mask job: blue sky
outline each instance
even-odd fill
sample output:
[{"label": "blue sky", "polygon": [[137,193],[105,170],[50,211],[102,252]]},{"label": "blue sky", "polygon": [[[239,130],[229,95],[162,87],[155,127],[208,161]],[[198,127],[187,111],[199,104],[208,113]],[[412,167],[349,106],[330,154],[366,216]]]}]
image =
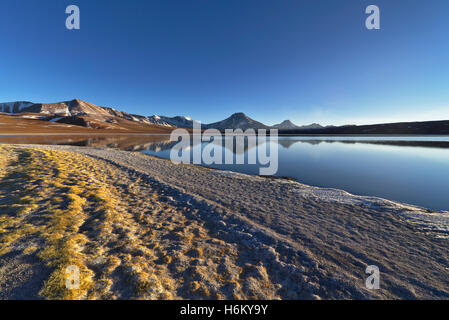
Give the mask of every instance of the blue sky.
[{"label": "blue sky", "polygon": [[[36,102],[54,102],[78,98],[100,105],[140,114],[187,115],[204,122],[218,121],[235,112],[242,112],[270,125],[289,118],[297,124],[316,122],[324,124],[360,124],[396,121],[449,119],[449,0],[339,0],[269,0],[162,0],[158,1],[48,0],[1,0],[0,8],[0,102],[26,100]],[[81,30],[72,31],[65,29],[65,7],[71,4],[78,5],[81,11]],[[365,28],[365,8],[370,4],[379,5],[381,12],[381,30],[370,31]]]}]

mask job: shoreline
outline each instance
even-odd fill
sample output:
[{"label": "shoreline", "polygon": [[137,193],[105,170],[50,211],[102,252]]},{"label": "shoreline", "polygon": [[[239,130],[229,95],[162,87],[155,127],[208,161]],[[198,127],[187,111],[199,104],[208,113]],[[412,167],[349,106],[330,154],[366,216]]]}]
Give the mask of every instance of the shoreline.
[{"label": "shoreline", "polygon": [[[45,133],[32,132],[4,133],[0,132],[0,137],[19,136],[59,136],[82,135],[96,135],[100,136],[104,135],[133,136],[170,136],[171,133],[162,133],[164,132],[156,133],[134,132],[95,132],[89,131],[87,132],[71,132],[63,133],[53,132]],[[412,137],[416,136],[435,137],[449,137],[449,133],[447,134],[424,134],[420,133],[414,134],[372,134],[368,133],[364,134],[300,134],[291,134],[279,133],[278,136],[287,137],[328,137],[326,136],[333,137]],[[266,135],[269,137],[269,134]]]},{"label": "shoreline", "polygon": [[[449,236],[449,213],[432,211],[375,197],[356,196],[341,190],[312,187],[288,180],[270,179],[191,165],[176,165],[167,160],[139,153],[102,148],[93,148],[65,146],[21,145],[9,145],[13,147],[55,151],[81,155],[115,169],[137,187],[143,200],[152,198],[143,191],[150,186],[156,189],[161,203],[178,208],[187,220],[204,226],[207,235],[234,247],[233,254],[224,256],[238,256],[231,268],[233,276],[245,277],[240,284],[241,297],[255,297],[264,298],[301,299],[384,299],[449,298],[447,272],[449,265],[449,255],[446,249]],[[381,290],[369,290],[364,287],[366,265],[379,265],[382,277]],[[220,289],[206,281],[209,292],[213,289],[226,298],[231,297],[224,288]],[[254,289],[265,282],[270,284],[270,290]],[[259,271],[249,278],[246,268]],[[186,275],[176,281],[184,282],[191,276]],[[214,262],[204,266],[214,271]],[[199,260],[213,260],[214,254]],[[190,297],[181,290],[180,297]],[[195,276],[204,279],[205,274]],[[221,261],[216,267],[222,265],[226,261]]]}]

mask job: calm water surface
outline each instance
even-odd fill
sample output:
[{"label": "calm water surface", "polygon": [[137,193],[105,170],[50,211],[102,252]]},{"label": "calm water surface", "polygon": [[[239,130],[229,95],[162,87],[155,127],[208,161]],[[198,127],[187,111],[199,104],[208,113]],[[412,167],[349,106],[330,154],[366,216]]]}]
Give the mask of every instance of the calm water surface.
[{"label": "calm water surface", "polygon": [[[449,136],[427,137],[351,137],[347,136],[341,137],[307,136],[305,137],[279,137],[278,143],[268,138],[255,148],[272,143],[277,143],[279,151],[279,169],[276,175],[292,177],[303,183],[315,186],[337,188],[361,195],[371,195],[439,210],[449,210]],[[38,140],[30,141],[23,137],[15,138],[20,140],[11,141],[0,137],[0,142],[66,144],[92,146],[104,146],[145,153],[165,158],[170,158],[170,150],[176,142],[170,142],[167,136],[71,137],[45,137],[46,141]],[[214,168],[237,171],[242,173],[259,174],[259,165],[222,165],[207,165]],[[228,150],[223,147],[222,152],[231,152],[235,155],[235,150]],[[246,157],[249,151],[246,144],[243,149]],[[194,148],[204,148],[205,142],[201,145],[192,146]],[[221,146],[223,141],[216,141]]]}]

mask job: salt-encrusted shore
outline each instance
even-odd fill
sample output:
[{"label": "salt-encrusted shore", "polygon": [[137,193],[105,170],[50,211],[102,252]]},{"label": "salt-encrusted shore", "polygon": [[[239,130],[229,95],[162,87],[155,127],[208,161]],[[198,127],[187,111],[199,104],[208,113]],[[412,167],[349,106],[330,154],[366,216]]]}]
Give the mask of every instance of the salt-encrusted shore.
[{"label": "salt-encrusted shore", "polygon": [[[340,190],[311,187],[292,181],[259,177],[214,170],[192,165],[177,165],[165,160],[138,153],[101,148],[89,148],[66,146],[22,146],[16,147],[43,150],[65,151],[86,156],[113,169],[123,184],[132,184],[133,190],[130,202],[120,204],[120,212],[129,215],[129,225],[124,224],[124,230],[113,231],[103,240],[113,242],[113,233],[121,231],[141,247],[142,253],[130,252],[131,259],[140,254],[141,264],[118,259],[116,269],[103,277],[108,285],[96,298],[163,298],[172,299],[187,298],[231,299],[235,298],[284,299],[399,299],[449,298],[449,213],[432,211],[373,197],[356,196]],[[0,298],[37,298],[37,289],[33,287],[33,262],[28,262],[29,270],[21,264],[21,260],[12,254],[0,258]],[[378,266],[380,273],[380,290],[369,290],[365,287],[366,269],[370,265]],[[128,288],[123,278],[138,278],[147,273],[153,281],[137,293]],[[94,282],[100,278],[102,263],[90,261],[85,264],[92,270]],[[103,247],[98,259],[106,259],[112,250],[112,245]],[[152,230],[154,238],[144,238],[151,231],[139,232],[141,226]],[[189,238],[191,233],[192,243],[185,243],[182,237]],[[151,219],[135,217],[151,213]],[[150,273],[154,266],[164,271]],[[137,287],[138,279],[129,285]]]}]

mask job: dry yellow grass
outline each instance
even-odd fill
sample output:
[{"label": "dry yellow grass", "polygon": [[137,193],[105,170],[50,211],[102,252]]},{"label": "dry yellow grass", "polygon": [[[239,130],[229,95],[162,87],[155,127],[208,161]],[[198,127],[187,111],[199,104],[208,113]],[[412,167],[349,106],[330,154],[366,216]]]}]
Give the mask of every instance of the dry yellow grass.
[{"label": "dry yellow grass", "polygon": [[[38,294],[48,299],[113,299],[120,298],[155,299],[201,298],[206,299],[244,297],[254,297],[245,293],[237,281],[243,269],[237,266],[238,254],[236,248],[219,239],[210,236],[202,221],[191,218],[189,210],[174,206],[152,186],[108,163],[75,153],[27,147],[0,145],[0,259],[6,254],[25,255],[35,255],[52,270]],[[76,266],[80,272],[80,285],[78,289],[67,289],[66,284],[68,266]],[[262,296],[273,296],[268,278],[255,287],[267,291]],[[228,270],[224,273],[216,271],[220,264]]]},{"label": "dry yellow grass", "polygon": [[[115,205],[115,199],[110,196],[110,187],[95,179],[92,173],[93,163],[87,158],[73,154],[69,157],[63,152],[46,151],[29,149],[0,147],[3,180],[0,185],[2,194],[8,201],[0,205],[1,215],[0,214],[2,233],[0,238],[1,248],[1,254],[5,254],[12,250],[17,242],[28,237],[37,236],[44,239],[46,245],[39,251],[38,256],[55,269],[40,292],[42,296],[54,299],[76,299],[89,297],[89,289],[92,284],[93,272],[86,266],[86,262],[89,258],[83,251],[83,245],[89,241],[86,235],[79,233],[79,229],[87,217],[84,208],[91,202],[95,202],[97,212],[102,212],[106,215],[113,216],[113,209]],[[65,289],[65,268],[73,264],[79,268],[81,276],[80,288],[69,290]],[[28,253],[31,249],[25,248],[24,253]],[[40,213],[37,220],[35,213]]]}]

